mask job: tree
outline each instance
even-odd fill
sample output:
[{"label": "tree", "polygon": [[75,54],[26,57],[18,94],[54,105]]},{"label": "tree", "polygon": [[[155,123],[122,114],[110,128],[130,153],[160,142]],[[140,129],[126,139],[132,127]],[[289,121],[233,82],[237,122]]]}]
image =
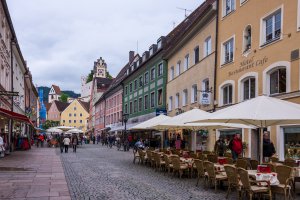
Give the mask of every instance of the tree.
[{"label": "tree", "polygon": [[66,103],[68,102],[68,99],[69,95],[64,93],[62,93],[60,99],[59,97],[59,101]]},{"label": "tree", "polygon": [[109,79],[113,79],[113,78],[107,70],[106,75],[106,77]]},{"label": "tree", "polygon": [[94,72],[92,69],[88,76],[86,82],[87,83],[91,82],[93,79]]},{"label": "tree", "polygon": [[60,122],[59,121],[47,120],[43,123],[43,129],[45,129],[45,130],[50,128],[53,127],[59,126]]}]

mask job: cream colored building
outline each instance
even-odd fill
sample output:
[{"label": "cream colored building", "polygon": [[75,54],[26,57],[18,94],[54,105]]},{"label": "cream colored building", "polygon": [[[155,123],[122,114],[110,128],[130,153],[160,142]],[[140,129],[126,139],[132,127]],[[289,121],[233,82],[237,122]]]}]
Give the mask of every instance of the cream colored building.
[{"label": "cream colored building", "polygon": [[75,100],[71,102],[69,106],[61,113],[61,119],[60,124],[64,126],[69,126],[77,128],[82,130],[85,132],[87,129],[87,119],[89,116],[89,112],[88,114],[89,108],[88,110],[89,105],[90,104],[76,99]]},{"label": "cream colored building", "polygon": [[[214,106],[213,98],[214,90],[213,86],[214,82],[215,56],[216,19],[216,1],[209,0],[205,2],[200,6],[183,21],[178,27],[182,26],[180,38],[175,38],[166,52],[165,57],[168,61],[167,103],[167,107],[169,116],[174,116],[187,111],[195,107],[205,110],[213,110]],[[200,138],[196,138],[195,133],[192,137],[184,138],[188,141],[189,149],[198,150],[205,148],[206,150],[206,142],[201,142]],[[169,137],[174,134],[171,131]],[[198,142],[195,145],[195,139]]]},{"label": "cream colored building", "polygon": [[[299,51],[300,45],[300,0],[293,0],[289,1],[279,0],[219,0],[218,41],[217,73],[216,80],[217,89],[216,100],[218,108],[229,106],[260,95],[268,95],[293,102],[300,103],[300,83],[299,79],[300,73]],[[300,147],[300,125],[268,127],[266,128],[271,131],[271,139],[274,143],[278,155],[281,161],[287,156],[287,152],[289,147],[297,149],[295,143],[298,143]],[[249,144],[245,156],[254,158],[257,156],[258,146],[258,133],[254,130],[234,130],[217,130],[216,138],[221,134],[226,135],[230,135],[237,132],[242,133],[243,140]],[[300,156],[300,148],[298,148],[299,152],[298,159]]]}]

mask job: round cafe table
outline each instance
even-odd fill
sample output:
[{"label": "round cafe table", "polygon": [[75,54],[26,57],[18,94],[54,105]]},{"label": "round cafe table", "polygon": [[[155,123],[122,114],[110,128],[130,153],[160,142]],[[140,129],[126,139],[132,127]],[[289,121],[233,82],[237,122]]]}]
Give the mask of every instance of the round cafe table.
[{"label": "round cafe table", "polygon": [[[262,180],[271,182],[270,183],[270,185],[279,185],[279,181],[277,177],[277,173],[273,172],[269,173],[260,173],[256,171],[258,170],[246,170],[248,171],[248,175],[257,181],[262,181]],[[260,183],[258,184],[265,185],[265,183],[264,183]]]}]

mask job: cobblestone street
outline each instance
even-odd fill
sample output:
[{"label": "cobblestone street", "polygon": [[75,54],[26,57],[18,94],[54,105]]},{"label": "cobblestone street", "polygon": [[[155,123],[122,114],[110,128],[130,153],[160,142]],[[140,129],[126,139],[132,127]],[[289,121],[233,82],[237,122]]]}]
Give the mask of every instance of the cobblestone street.
[{"label": "cobblestone street", "polygon": [[[72,199],[116,199],[120,200],[144,199],[181,199],[225,199],[225,190],[218,189],[216,192],[212,189],[206,189],[200,184],[196,187],[196,179],[192,179],[184,178],[180,179],[170,175],[166,175],[162,172],[155,172],[152,168],[142,165],[132,163],[133,157],[132,151],[127,152],[119,151],[115,149],[111,149],[97,145],[90,144],[78,148],[77,154],[70,152],[67,154],[63,153],[62,156],[63,165],[71,196]],[[236,194],[234,191],[231,196],[236,198]]]}]

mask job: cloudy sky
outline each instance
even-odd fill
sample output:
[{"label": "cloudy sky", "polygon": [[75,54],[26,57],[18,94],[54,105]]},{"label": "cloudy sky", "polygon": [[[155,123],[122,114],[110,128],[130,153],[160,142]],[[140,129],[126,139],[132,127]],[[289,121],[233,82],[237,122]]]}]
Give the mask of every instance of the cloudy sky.
[{"label": "cloudy sky", "polygon": [[53,84],[59,85],[62,90],[69,90],[80,91],[80,77],[89,73],[93,66],[94,61],[101,57],[105,59],[110,73],[115,76],[119,71],[128,61],[128,52],[132,50],[136,51],[138,42],[138,53],[142,54],[151,44],[155,43],[160,36],[168,34],[173,28],[175,23],[177,25],[184,19],[185,11],[178,8],[184,8],[189,10],[193,10],[200,5],[203,0],[110,0],[108,1],[100,0],[7,0],[7,2],[18,40],[24,56],[33,75],[33,82],[39,86],[50,86]]}]

